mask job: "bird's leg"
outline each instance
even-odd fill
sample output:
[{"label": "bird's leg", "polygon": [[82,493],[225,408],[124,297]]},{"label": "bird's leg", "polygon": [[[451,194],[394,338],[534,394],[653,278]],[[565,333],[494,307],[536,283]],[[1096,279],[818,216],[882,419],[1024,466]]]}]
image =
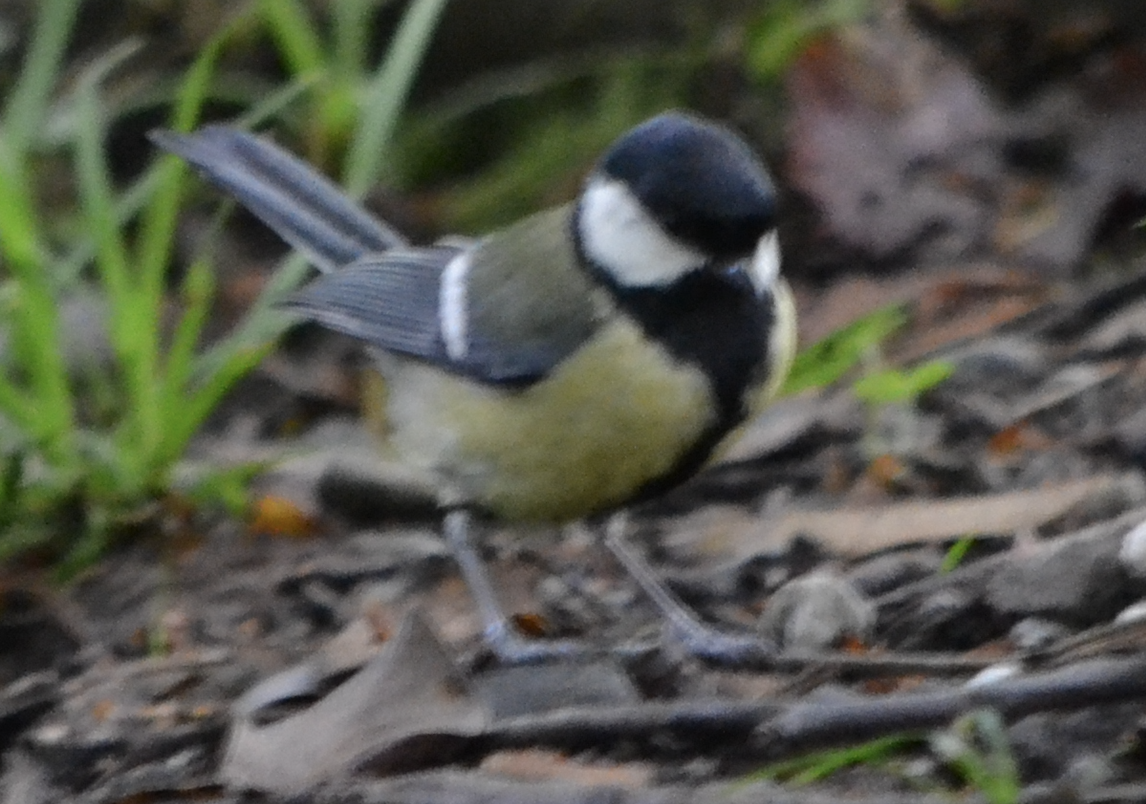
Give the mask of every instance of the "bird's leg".
[{"label": "bird's leg", "polygon": [[532,641],[521,638],[501,608],[488,572],[471,539],[471,527],[474,517],[468,509],[456,508],[447,512],[444,522],[444,532],[452,553],[475,601],[482,624],[484,640],[500,661],[506,664],[523,664],[578,656],[586,652],[584,646],[572,641]]},{"label": "bird's leg", "polygon": [[775,646],[767,640],[747,633],[737,634],[719,630],[703,622],[667,588],[644,558],[637,553],[626,538],[629,517],[622,512],[612,516],[606,525],[604,543],[658,609],[669,625],[671,634],[690,654],[699,658],[730,665],[765,662],[776,654]]}]

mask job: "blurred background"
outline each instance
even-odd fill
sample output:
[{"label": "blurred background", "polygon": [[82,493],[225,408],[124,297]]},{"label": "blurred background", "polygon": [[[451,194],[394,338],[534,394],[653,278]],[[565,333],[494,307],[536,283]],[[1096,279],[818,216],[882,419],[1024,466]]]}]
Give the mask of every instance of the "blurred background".
[{"label": "blurred background", "polygon": [[[727,121],[751,137],[773,165],[789,197],[785,224],[789,273],[821,279],[857,269],[900,269],[959,260],[1001,260],[1013,267],[1064,274],[1081,268],[1089,254],[1134,240],[1146,197],[1145,9],[1132,0],[1078,3],[969,0],[716,0],[712,2],[471,0],[432,4],[439,19],[411,65],[412,85],[377,177],[375,202],[409,231],[427,237],[448,231],[478,232],[569,196],[596,155],[619,132],[665,107],[687,107]],[[169,119],[172,95],[189,63],[209,45],[221,48],[202,118],[235,118],[291,84],[296,92],[257,123],[309,159],[338,174],[367,83],[386,54],[409,4],[382,0],[259,2],[90,0],[75,4],[56,116],[47,119],[41,144],[46,150],[67,138],[66,84],[120,52],[101,80],[116,176],[127,180],[154,155],[142,134]],[[9,0],[0,5],[3,89],[10,92],[42,4]]]}]

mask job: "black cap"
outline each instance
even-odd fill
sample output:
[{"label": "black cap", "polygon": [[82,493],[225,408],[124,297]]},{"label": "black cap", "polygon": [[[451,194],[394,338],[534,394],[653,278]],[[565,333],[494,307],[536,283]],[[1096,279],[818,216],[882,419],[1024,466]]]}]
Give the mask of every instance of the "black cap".
[{"label": "black cap", "polygon": [[615,142],[601,160],[599,171],[624,183],[666,231],[690,245],[718,259],[736,258],[751,253],[760,237],[774,226],[775,195],[772,183],[762,163],[742,139],[727,129],[681,112],[667,112],[634,127]]}]

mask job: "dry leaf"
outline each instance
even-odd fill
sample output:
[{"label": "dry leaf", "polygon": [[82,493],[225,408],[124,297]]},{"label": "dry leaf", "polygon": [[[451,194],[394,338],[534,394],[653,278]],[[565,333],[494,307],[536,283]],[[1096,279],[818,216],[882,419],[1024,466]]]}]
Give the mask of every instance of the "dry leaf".
[{"label": "dry leaf", "polygon": [[378,773],[422,766],[430,755],[437,761],[486,727],[487,713],[469,695],[441,644],[418,616],[410,614],[393,639],[355,675],[310,708],[267,726],[258,726],[253,719],[254,712],[239,705],[220,774],[233,787],[297,794],[328,778],[366,767]]}]

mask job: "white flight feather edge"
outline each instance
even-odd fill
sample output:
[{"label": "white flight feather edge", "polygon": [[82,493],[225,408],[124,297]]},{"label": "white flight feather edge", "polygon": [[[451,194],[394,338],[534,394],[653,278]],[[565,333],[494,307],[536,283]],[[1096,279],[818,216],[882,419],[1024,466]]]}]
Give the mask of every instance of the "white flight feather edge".
[{"label": "white flight feather edge", "polygon": [[465,359],[469,351],[468,328],[468,284],[469,274],[472,264],[472,250],[465,250],[453,257],[443,270],[439,293],[439,325],[448,358],[459,362]]}]

